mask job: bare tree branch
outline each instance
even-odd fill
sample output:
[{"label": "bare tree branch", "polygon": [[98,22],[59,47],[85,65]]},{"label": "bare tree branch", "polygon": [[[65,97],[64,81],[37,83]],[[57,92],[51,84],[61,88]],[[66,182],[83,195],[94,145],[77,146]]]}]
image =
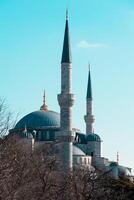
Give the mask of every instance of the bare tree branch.
[{"label": "bare tree branch", "polygon": [[17,121],[19,115],[18,113],[14,119],[13,113],[9,110],[9,108],[6,104],[6,103],[5,99],[1,98],[0,99],[0,136],[1,138],[8,134],[9,129],[13,128],[15,125]]}]

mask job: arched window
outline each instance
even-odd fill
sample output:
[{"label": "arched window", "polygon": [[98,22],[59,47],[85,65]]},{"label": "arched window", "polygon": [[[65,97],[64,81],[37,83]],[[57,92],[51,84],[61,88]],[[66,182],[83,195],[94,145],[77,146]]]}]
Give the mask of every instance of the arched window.
[{"label": "arched window", "polygon": [[95,152],[91,152],[91,156],[93,157],[94,153]]},{"label": "arched window", "polygon": [[49,131],[46,131],[45,135],[46,133],[46,138],[45,136],[46,140],[47,140],[51,139],[49,137]]}]

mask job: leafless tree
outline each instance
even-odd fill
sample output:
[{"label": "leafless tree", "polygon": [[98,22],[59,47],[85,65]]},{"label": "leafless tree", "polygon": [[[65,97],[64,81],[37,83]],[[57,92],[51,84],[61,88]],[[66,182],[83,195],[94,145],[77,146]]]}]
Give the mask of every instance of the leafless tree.
[{"label": "leafless tree", "polygon": [[[27,200],[31,199],[35,200],[42,199],[58,199],[59,194],[61,190],[60,186],[61,180],[60,182],[61,177],[56,170],[57,166],[56,157],[52,155],[53,151],[53,145],[49,144],[32,152],[29,143],[27,143],[26,139],[22,139],[17,136],[8,136],[1,141],[0,146],[0,199],[5,200],[5,199],[10,200],[14,199],[19,200],[23,199]],[[54,197],[57,196],[57,198]]]},{"label": "leafless tree", "polygon": [[73,187],[73,195],[74,193],[73,199],[76,200],[76,199],[83,200],[102,200],[100,199],[107,200],[130,200],[134,198],[134,184],[133,184],[127,180],[126,182],[123,180],[116,180],[111,178],[108,173],[106,173],[98,171],[89,172],[88,170],[77,170],[73,175],[73,183],[72,181]]},{"label": "leafless tree", "polygon": [[80,169],[74,170],[68,174],[64,174],[62,170],[60,170],[60,164],[59,159],[55,151],[55,143],[49,143],[45,144],[41,147],[34,150],[34,152],[31,151],[31,147],[27,139],[23,139],[18,136],[8,136],[0,141],[0,199],[3,200],[63,200],[125,200],[134,200],[134,185],[126,179],[116,180],[110,178],[107,173],[105,173],[98,171],[91,171]]},{"label": "leafless tree", "polygon": [[12,115],[14,114],[9,110],[9,107],[8,107],[4,98],[0,98],[0,138],[8,134],[9,129],[14,127],[15,124],[19,114],[16,115],[16,117]]}]

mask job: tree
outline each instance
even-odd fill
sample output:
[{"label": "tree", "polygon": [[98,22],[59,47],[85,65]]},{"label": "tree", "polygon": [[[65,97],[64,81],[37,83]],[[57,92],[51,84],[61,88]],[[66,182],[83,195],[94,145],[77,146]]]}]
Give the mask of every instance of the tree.
[{"label": "tree", "polygon": [[53,155],[52,157],[53,145],[49,144],[44,147],[37,149],[32,153],[31,148],[27,140],[14,135],[15,136],[8,136],[3,139],[0,143],[0,199],[5,200],[5,199],[10,200],[14,199],[19,200],[23,199],[27,200],[31,199],[35,200],[42,199],[58,199],[54,197],[59,195],[60,188],[60,177],[56,170],[56,157]]},{"label": "tree", "polygon": [[15,124],[18,116],[18,113],[17,115],[14,119],[13,114],[9,109],[9,108],[6,104],[5,99],[1,98],[0,99],[0,138],[8,134],[9,128],[10,130],[13,126],[14,127]]},{"label": "tree", "polygon": [[33,153],[28,139],[23,139],[18,136],[12,135],[12,136],[8,135],[0,141],[0,200],[23,200],[21,199],[30,200],[95,200],[134,200],[134,184],[125,179],[115,180],[110,177],[108,173],[97,171],[90,171],[82,169],[74,169],[72,173],[71,170],[69,174],[65,174],[60,168],[60,164],[58,156],[55,152],[55,143],[46,143],[41,146],[37,148],[36,147]]}]

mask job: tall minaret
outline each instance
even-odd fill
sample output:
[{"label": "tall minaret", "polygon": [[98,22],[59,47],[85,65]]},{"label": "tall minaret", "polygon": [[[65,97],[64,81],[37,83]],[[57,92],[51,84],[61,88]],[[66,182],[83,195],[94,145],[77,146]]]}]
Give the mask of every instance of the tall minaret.
[{"label": "tall minaret", "polygon": [[84,117],[86,124],[86,133],[87,135],[92,133],[94,132],[93,130],[94,116],[92,114],[92,92],[91,81],[90,66],[89,64],[89,68],[88,81],[87,89],[86,104],[86,115]]},{"label": "tall minaret", "polygon": [[69,30],[68,21],[68,10],[66,13],[66,21],[64,38],[63,49],[61,63],[61,94],[58,95],[58,100],[60,107],[60,126],[59,139],[62,144],[62,154],[63,166],[65,170],[65,171],[71,168],[72,168],[72,144],[73,140],[72,121],[72,108],[74,101],[74,96],[72,93],[72,62],[70,44]]}]

